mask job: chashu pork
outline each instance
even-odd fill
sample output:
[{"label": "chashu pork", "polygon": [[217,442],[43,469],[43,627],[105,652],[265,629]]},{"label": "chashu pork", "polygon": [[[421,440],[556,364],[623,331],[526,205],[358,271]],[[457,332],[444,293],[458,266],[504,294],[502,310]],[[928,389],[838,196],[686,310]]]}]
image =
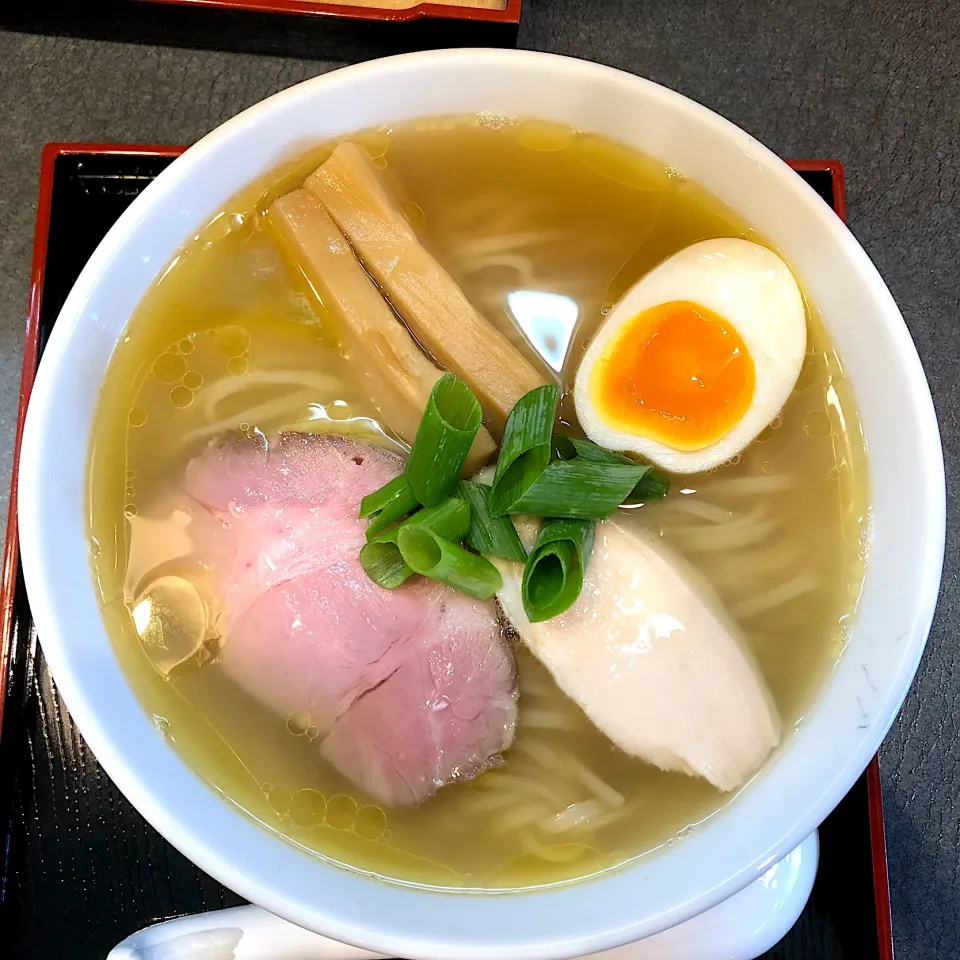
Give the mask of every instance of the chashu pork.
[{"label": "chashu pork", "polygon": [[[356,519],[361,498],[398,474],[402,461],[379,448],[350,439],[286,433],[266,446],[254,439],[231,437],[214,442],[188,465],[182,489],[132,520],[127,590],[135,621],[144,597],[169,606],[172,597],[183,611],[202,594],[213,626],[223,639],[217,666],[244,690],[281,717],[303,716],[317,729],[320,753],[350,780],[383,804],[420,803],[445,783],[482,772],[513,740],[517,713],[514,659],[504,640],[493,602],[476,601],[443,585],[417,578],[396,590],[386,591],[369,580],[358,559],[367,523]],[[151,636],[147,651],[160,670],[186,660],[191,650],[171,651],[168,637]]]}]

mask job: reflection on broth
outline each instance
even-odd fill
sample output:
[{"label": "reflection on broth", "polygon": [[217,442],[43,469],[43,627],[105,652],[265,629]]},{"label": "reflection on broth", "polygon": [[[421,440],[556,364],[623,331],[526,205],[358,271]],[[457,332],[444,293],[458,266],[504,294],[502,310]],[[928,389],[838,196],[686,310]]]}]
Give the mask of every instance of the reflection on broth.
[{"label": "reflection on broth", "polygon": [[[731,798],[703,779],[662,770],[615,747],[508,628],[517,674],[516,734],[502,761],[479,765],[480,776],[447,784],[419,805],[390,805],[355,785],[325,758],[326,721],[316,711],[269,709],[230,673],[230,603],[209,564],[193,550],[199,526],[180,494],[186,465],[228,434],[273,451],[279,431],[347,437],[383,450],[362,467],[386,469],[409,449],[373,403],[355,344],[315,294],[298,263],[266,222],[266,211],[331,155],[327,145],[244,191],[188,243],[139,305],[110,364],[98,412],[90,468],[91,553],[107,625],[131,682],[165,738],[231,803],[281,835],[318,855],[396,880],[442,886],[523,887],[580,878],[651,852],[711,817]],[[714,237],[761,239],[718,200],[675,172],[618,144],[543,122],[441,118],[358,135],[425,248],[542,380],[561,382],[560,421],[578,432],[570,387],[585,351],[611,308],[633,284],[665,258],[695,242]],[[756,440],[719,468],[674,477],[666,499],[619,511],[617,523],[670,546],[703,576],[744,635],[787,730],[799,722],[844,646],[863,576],[867,507],[867,464],[855,407],[843,370],[814,307],[807,305],[807,355],[789,401]],[[205,543],[232,545],[245,516],[237,508],[203,520]],[[303,496],[291,508],[311,513]]]}]

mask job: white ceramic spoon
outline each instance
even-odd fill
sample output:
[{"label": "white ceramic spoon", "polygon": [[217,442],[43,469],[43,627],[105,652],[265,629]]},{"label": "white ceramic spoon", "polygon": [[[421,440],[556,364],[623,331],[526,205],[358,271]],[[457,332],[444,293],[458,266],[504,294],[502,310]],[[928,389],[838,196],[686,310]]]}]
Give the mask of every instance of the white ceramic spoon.
[{"label": "white ceramic spoon", "polygon": [[[652,937],[582,960],[753,960],[777,943],[795,923],[810,895],[816,873],[818,857],[818,838],[815,831],[798,847],[743,891],[697,917]],[[380,955],[332,941],[287,922],[253,905],[191,916],[151,926],[127,938],[111,952],[106,960],[383,960]]]}]

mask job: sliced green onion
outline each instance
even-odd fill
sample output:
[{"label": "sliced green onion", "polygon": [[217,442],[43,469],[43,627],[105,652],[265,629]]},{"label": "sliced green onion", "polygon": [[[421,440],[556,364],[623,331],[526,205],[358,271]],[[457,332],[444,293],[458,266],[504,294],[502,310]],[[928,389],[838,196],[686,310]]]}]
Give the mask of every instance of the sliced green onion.
[{"label": "sliced green onion", "polygon": [[496,568],[485,558],[472,553],[458,545],[442,538],[432,531],[417,525],[410,525],[398,531],[397,542],[404,561],[416,572],[476,598],[484,600],[493,596],[502,585],[502,579]]},{"label": "sliced green onion", "polygon": [[585,460],[601,463],[619,463],[634,464],[635,462],[623,454],[609,450],[589,440],[574,437],[566,434],[556,433],[553,437],[553,448],[558,459],[571,460],[578,456]]},{"label": "sliced green onion", "polygon": [[500,450],[489,504],[492,515],[496,517],[512,512],[512,505],[523,496],[550,462],[553,428],[560,391],[559,385],[551,383],[530,391],[519,400],[508,417]]},{"label": "sliced green onion", "polygon": [[373,492],[363,497],[361,501],[358,516],[361,519],[369,517],[385,508],[404,492],[409,491],[409,487],[403,474],[400,474]]},{"label": "sliced green onion", "polygon": [[494,517],[489,510],[490,487],[475,481],[461,481],[459,488],[460,495],[470,506],[470,524],[469,531],[466,535],[466,541],[472,549],[483,555],[524,562],[527,556],[510,516]]},{"label": "sliced green onion", "polygon": [[544,621],[557,616],[571,607],[581,592],[584,572],[594,543],[595,525],[592,521],[563,519],[546,519],[541,526],[537,541],[527,561],[522,582],[522,598],[525,611],[531,622]]},{"label": "sliced green onion", "polygon": [[371,518],[366,534],[367,541],[371,541],[387,528],[401,520],[418,507],[418,502],[410,487],[405,474],[401,474],[380,488],[362,499],[360,505],[359,518]]},{"label": "sliced green onion", "polygon": [[629,496],[623,503],[632,505],[662,498],[669,492],[670,487],[668,479],[658,470],[651,466],[644,477],[640,479]]},{"label": "sliced green onion", "polygon": [[378,537],[378,542],[390,542],[396,544],[399,531],[411,526],[418,526],[431,531],[443,538],[456,542],[462,541],[470,528],[471,514],[469,503],[458,497],[451,497],[438,504],[421,509],[397,526]]},{"label": "sliced green onion", "polygon": [[395,543],[374,541],[365,544],[361,549],[359,556],[360,562],[368,576],[373,582],[386,589],[396,589],[414,572],[404,561]]},{"label": "sliced green onion", "polygon": [[360,553],[360,561],[370,578],[384,588],[393,589],[399,586],[415,572],[404,561],[397,544],[397,536],[400,530],[415,525],[431,530],[441,537],[454,541],[460,541],[469,530],[471,513],[468,503],[458,498],[450,498],[437,505],[420,510],[363,547]]},{"label": "sliced green onion", "polygon": [[418,501],[425,506],[435,505],[454,492],[462,467],[482,421],[482,412],[479,402],[464,382],[451,374],[444,374],[433,387],[410,454],[405,471],[411,490]]},{"label": "sliced green onion", "polygon": [[510,506],[511,513],[550,517],[564,517],[587,520],[602,519],[612,514],[631,493],[638,482],[650,470],[649,466],[619,463],[596,463],[578,457],[569,461],[555,461],[546,468],[522,497]]},{"label": "sliced green onion", "polygon": [[577,458],[598,463],[625,464],[637,467],[646,467],[646,472],[641,475],[633,489],[623,502],[630,505],[661,498],[669,492],[669,481],[661,472],[651,465],[638,464],[622,453],[611,451],[588,440],[572,437],[566,434],[556,433],[553,439],[554,454],[560,459],[569,461]]}]

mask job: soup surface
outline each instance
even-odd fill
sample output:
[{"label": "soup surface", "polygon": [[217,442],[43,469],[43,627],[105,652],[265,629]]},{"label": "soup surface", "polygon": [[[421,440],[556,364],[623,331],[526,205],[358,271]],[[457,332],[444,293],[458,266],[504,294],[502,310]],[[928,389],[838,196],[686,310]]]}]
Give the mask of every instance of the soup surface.
[{"label": "soup surface", "polygon": [[[473,780],[449,784],[418,807],[388,807],[371,801],[320,757],[310,717],[274,714],[229,680],[218,658],[220,637],[207,637],[198,653],[177,664],[158,662],[151,641],[158,632],[188,632],[175,593],[158,594],[144,615],[127,583],[131,539],[167,536],[166,521],[151,508],[211,439],[235,431],[270,439],[283,429],[347,434],[388,444],[334,322],[280,248],[263,214],[271,201],[299,184],[331,151],[323,146],[238,195],[185,245],[141,302],[110,364],[99,407],[90,467],[89,498],[93,563],[106,621],[125,669],[158,729],[225,798],[269,829],[323,857],[400,881],[462,887],[522,887],[579,878],[653,851],[714,816],[730,798],[702,779],[664,772],[617,749],[557,687],[539,662],[518,643],[519,727],[504,763]],[[664,258],[696,241],[716,237],[761,238],[718,200],[677,172],[607,140],[539,122],[458,118],[432,120],[356,135],[400,197],[411,225],[480,312],[568,390],[590,337],[622,293]],[[866,455],[849,386],[814,306],[808,305],[807,354],[795,389],[777,418],[733,461],[706,473],[675,476],[664,501],[621,512],[624,522],[651,531],[685,556],[713,587],[744,634],[784,720],[784,735],[802,720],[828,670],[841,654],[862,581],[867,517]],[[552,804],[576,805],[595,795],[595,778],[625,799],[622,806],[573,830],[550,828]],[[576,430],[573,400],[565,394],[560,417]]]}]

